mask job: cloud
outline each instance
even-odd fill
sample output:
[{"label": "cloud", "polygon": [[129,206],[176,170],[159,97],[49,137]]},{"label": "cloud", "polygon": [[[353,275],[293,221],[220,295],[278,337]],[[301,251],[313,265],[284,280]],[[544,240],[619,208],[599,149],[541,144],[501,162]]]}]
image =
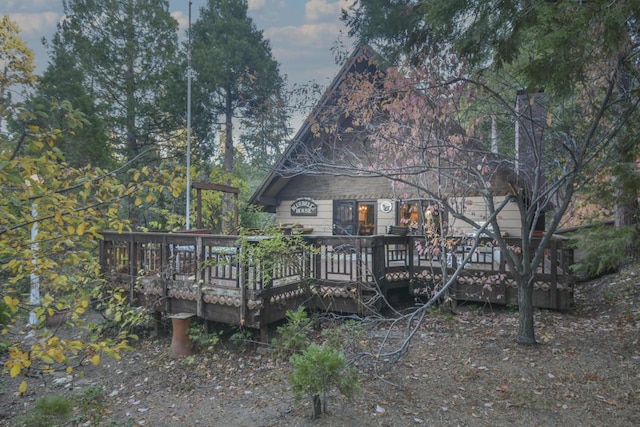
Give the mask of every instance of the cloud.
[{"label": "cloud", "polygon": [[52,11],[62,9],[61,2],[48,0],[3,0],[4,9],[10,11],[18,13],[26,13],[48,11]]},{"label": "cloud", "polygon": [[53,34],[56,30],[56,26],[61,18],[62,14],[51,11],[47,12],[35,13],[13,13],[9,15],[11,20],[17,23],[21,30],[21,38],[39,38],[44,34]]},{"label": "cloud", "polygon": [[336,22],[324,22],[326,23],[308,24],[300,26],[294,26],[274,27],[266,29],[264,33],[266,38],[272,41],[272,44],[285,44],[300,47],[312,47],[325,46],[333,40],[337,39],[343,26]]},{"label": "cloud", "polygon": [[250,11],[255,10],[259,10],[265,8],[266,4],[266,0],[248,0],[248,10]]},{"label": "cloud", "polygon": [[[186,14],[182,11],[175,11],[171,12],[171,16],[178,22],[179,30],[179,37],[183,37],[183,36],[188,28],[189,20],[188,13]],[[194,16],[192,14],[192,25],[194,21]]]},{"label": "cloud", "polygon": [[341,38],[341,31],[345,28],[338,20],[334,22],[315,23],[298,26],[273,27],[265,30],[265,37],[270,39],[273,55],[280,63],[283,69],[291,78],[290,83],[304,83],[314,80],[322,83],[333,77],[337,69],[331,49],[334,42]]},{"label": "cloud", "polygon": [[323,0],[309,0],[305,5],[305,18],[312,21],[317,21],[329,17],[338,17],[342,9],[346,9],[353,4],[355,0],[339,0],[335,1]]}]

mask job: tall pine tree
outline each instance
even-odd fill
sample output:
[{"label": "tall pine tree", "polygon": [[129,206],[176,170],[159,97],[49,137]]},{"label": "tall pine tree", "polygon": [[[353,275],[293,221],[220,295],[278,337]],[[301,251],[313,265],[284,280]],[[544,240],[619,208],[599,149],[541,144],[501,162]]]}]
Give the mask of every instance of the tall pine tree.
[{"label": "tall pine tree", "polygon": [[[194,100],[196,120],[194,126],[195,132],[212,145],[218,141],[218,133],[221,124],[224,131],[223,165],[226,171],[232,175],[234,162],[234,126],[236,119],[249,120],[256,124],[268,116],[279,117],[270,110],[282,108],[281,100],[284,81],[279,72],[279,65],[273,57],[269,43],[247,15],[248,7],[246,0],[210,0],[200,11],[199,19],[193,26],[193,66],[196,78],[194,89]],[[275,133],[279,139],[282,134]],[[262,143],[265,139],[256,139]],[[251,137],[244,140],[251,141]]]},{"label": "tall pine tree", "polygon": [[[177,38],[177,22],[169,13],[167,0],[64,0],[63,4],[66,18],[59,26],[48,80],[51,87],[65,85],[64,63],[70,56],[75,59],[77,76],[81,78],[86,91],[80,94],[90,93],[95,99],[95,108],[103,118],[111,147],[117,151],[121,160],[130,160],[149,147],[157,148],[170,141],[167,116],[158,106],[169,76],[168,67],[176,60]],[[79,105],[84,101],[76,99]]]}]

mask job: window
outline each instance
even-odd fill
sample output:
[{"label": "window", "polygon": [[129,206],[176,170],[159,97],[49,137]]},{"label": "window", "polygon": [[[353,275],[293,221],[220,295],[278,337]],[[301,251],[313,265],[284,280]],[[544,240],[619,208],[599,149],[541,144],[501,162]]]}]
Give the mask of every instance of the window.
[{"label": "window", "polygon": [[446,234],[446,220],[442,220],[442,211],[437,203],[431,199],[412,199],[400,202],[398,223],[399,226],[408,227],[411,234],[433,234],[437,235]]},{"label": "window", "polygon": [[333,201],[333,235],[374,235],[376,232],[376,201],[337,200]]},{"label": "window", "polygon": [[371,235],[375,234],[375,216],[376,202],[358,202],[358,235]]}]

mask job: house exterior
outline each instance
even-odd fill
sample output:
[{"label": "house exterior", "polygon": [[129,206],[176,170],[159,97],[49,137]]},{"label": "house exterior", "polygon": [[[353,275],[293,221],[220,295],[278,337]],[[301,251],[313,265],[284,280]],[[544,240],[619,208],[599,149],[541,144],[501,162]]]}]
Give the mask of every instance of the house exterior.
[{"label": "house exterior", "polygon": [[[350,73],[375,72],[375,52],[367,46],[361,46],[353,52],[318,103],[310,116],[305,120],[281,158],[250,198],[249,204],[260,206],[267,212],[274,213],[276,223],[282,226],[298,225],[308,234],[327,236],[331,235],[362,236],[385,234],[408,227],[409,231],[418,231],[444,224],[448,234],[463,235],[474,232],[474,227],[461,221],[456,221],[429,199],[413,190],[405,188],[399,189],[393,180],[383,177],[357,177],[332,174],[307,173],[298,170],[287,173],[287,165],[293,156],[298,156],[305,151],[300,149],[300,145],[315,146],[317,135],[313,130],[315,120],[325,106],[331,105]],[[450,204],[459,206],[461,212],[481,225],[486,221],[488,216],[487,207],[482,196],[467,196],[463,197],[450,197]],[[502,233],[516,238],[521,232],[520,214],[516,203],[508,203],[498,218]],[[504,185],[505,193],[494,198],[496,206],[509,196],[508,186]],[[345,139],[342,144],[353,142]],[[346,127],[350,123],[341,123]]]}]

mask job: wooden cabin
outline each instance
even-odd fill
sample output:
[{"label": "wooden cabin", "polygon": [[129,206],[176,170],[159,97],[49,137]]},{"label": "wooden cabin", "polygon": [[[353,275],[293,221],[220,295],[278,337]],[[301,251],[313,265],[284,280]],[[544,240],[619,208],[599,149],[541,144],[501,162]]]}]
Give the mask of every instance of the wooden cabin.
[{"label": "wooden cabin", "polygon": [[[113,285],[129,292],[130,300],[148,307],[158,315],[165,312],[181,325],[191,316],[258,329],[266,341],[269,325],[284,319],[288,310],[304,305],[310,309],[365,314],[380,310],[382,300],[393,301],[389,296],[410,295],[416,298],[428,298],[453,272],[462,259],[468,262],[450,289],[453,300],[497,304],[517,304],[517,284],[498,249],[492,246],[491,237],[480,235],[473,230],[487,221],[487,207],[483,198],[472,194],[449,196],[448,204],[474,221],[476,226],[455,222],[450,214],[433,200],[410,190],[398,190],[393,180],[384,177],[344,176],[292,169],[286,174],[288,164],[321,146],[313,128],[322,109],[330,105],[349,73],[362,73],[375,71],[374,51],[361,46],[349,58],[279,161],[252,196],[250,202],[273,214],[283,228],[304,233],[304,240],[314,251],[300,246],[298,255],[265,268],[261,260],[244,258],[239,255],[245,253],[238,236],[222,236],[205,233],[124,233],[104,231],[100,249],[103,276]],[[567,273],[574,257],[561,239],[551,239],[545,246],[545,260],[536,272],[533,304],[538,307],[566,310],[572,305],[574,277]],[[507,202],[498,219],[502,234],[507,233],[507,245],[521,245],[519,212],[515,203]],[[445,231],[457,244],[444,252],[421,250],[425,230]],[[492,182],[495,204],[502,203],[510,194],[506,182]],[[259,245],[267,236],[254,236],[249,245]],[[294,268],[287,264],[293,259],[300,263]],[[538,238],[531,241],[532,246],[541,243]],[[340,144],[354,143],[345,138]],[[212,189],[229,190],[218,186]]]},{"label": "wooden cabin", "polygon": [[[376,73],[376,53],[368,46],[361,46],[353,52],[316,106],[313,112],[303,123],[281,158],[250,198],[249,204],[260,206],[267,212],[275,214],[276,223],[287,229],[293,226],[308,234],[323,236],[365,236],[400,233],[404,231],[422,230],[445,218],[447,233],[455,235],[466,235],[474,232],[474,227],[461,221],[455,221],[432,200],[411,189],[404,188],[399,190],[393,180],[383,177],[358,177],[311,173],[288,167],[293,157],[301,156],[301,146],[318,147],[322,145],[313,129],[324,107],[334,105],[334,98],[339,96],[341,86],[347,84],[347,76],[351,73]],[[450,203],[480,226],[486,222],[488,215],[487,205],[481,196],[466,195],[462,197],[451,196]],[[498,218],[502,233],[511,237],[521,236],[520,215],[516,203],[509,203]],[[497,184],[504,189],[502,193],[493,198],[497,206],[510,194],[509,186]],[[349,144],[349,140],[345,137],[340,143]],[[341,123],[344,128],[350,123]],[[443,216],[436,219],[434,214]],[[539,226],[543,230],[543,221]]]}]

